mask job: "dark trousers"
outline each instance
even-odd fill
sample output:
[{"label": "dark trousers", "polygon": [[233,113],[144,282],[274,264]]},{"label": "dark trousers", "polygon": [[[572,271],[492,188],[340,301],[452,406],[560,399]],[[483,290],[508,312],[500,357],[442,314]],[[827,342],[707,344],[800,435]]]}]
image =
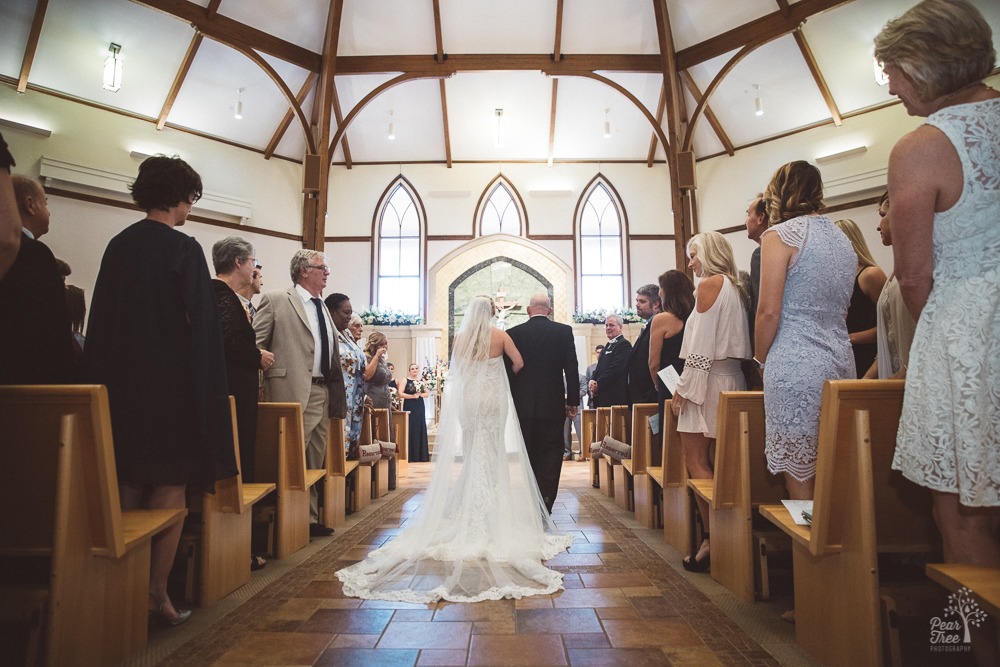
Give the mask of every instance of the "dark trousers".
[{"label": "dark trousers", "polygon": [[565,420],[563,416],[552,418],[532,418],[518,419],[525,442],[528,457],[542,497],[547,509],[551,513],[558,489],[563,457],[563,428]]}]

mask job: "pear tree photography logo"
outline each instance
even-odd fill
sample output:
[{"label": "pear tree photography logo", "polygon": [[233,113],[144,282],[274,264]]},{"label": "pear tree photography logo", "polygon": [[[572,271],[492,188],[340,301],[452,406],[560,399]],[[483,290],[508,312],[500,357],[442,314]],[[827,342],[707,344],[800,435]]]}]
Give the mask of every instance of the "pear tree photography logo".
[{"label": "pear tree photography logo", "polygon": [[971,596],[971,591],[966,587],[962,587],[956,593],[950,594],[942,616],[930,618],[930,651],[935,652],[971,652],[971,643],[970,628],[979,627],[989,618],[986,613]]}]

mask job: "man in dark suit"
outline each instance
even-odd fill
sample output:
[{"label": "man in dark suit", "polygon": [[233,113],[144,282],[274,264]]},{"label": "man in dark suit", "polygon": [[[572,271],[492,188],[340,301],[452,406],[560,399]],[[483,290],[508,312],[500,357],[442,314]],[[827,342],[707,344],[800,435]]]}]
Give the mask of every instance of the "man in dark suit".
[{"label": "man in dark suit", "polygon": [[607,315],[605,324],[606,334],[609,340],[601,354],[589,386],[596,407],[608,407],[627,404],[627,367],[632,345],[622,334],[623,320],[618,314]]},{"label": "man in dark suit", "polygon": [[19,249],[13,264],[0,285],[0,369],[0,384],[53,384],[74,382],[76,373],[69,320],[67,315],[65,287],[52,251],[37,238],[48,231],[50,217],[44,190],[38,182],[20,175],[15,175],[11,178],[22,230]]},{"label": "man in dark suit", "polygon": [[548,295],[541,293],[531,297],[527,311],[530,320],[507,330],[524,359],[524,368],[515,376],[510,374],[512,396],[531,465],[547,509],[551,512],[558,489],[563,457],[563,428],[566,416],[573,417],[577,414],[580,403],[578,365],[572,329],[567,325],[553,322],[548,318],[552,311]]},{"label": "man in dark suit", "polygon": [[648,284],[639,288],[636,292],[635,308],[638,315],[645,320],[645,324],[630,353],[627,366],[627,403],[630,407],[636,403],[656,403],[657,391],[649,370],[649,324],[653,316],[662,310],[658,286],[654,284]]},{"label": "man in dark suit", "polygon": [[[748,206],[745,223],[748,238],[759,245],[752,253],[750,265],[750,306],[748,312],[748,319],[750,342],[752,351],[755,344],[755,322],[760,290],[760,268],[761,258],[760,237],[767,228],[768,224],[766,205],[763,198],[763,194],[758,193]],[[755,373],[744,374],[754,381],[747,389],[762,389],[763,385]]]}]

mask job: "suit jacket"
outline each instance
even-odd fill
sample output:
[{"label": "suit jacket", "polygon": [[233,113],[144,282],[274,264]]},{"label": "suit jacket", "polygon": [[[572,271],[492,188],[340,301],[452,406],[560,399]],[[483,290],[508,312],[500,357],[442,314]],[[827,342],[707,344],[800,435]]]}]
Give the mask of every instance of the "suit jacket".
[{"label": "suit jacket", "polygon": [[[507,331],[524,359],[524,367],[518,374],[510,376],[513,399],[519,418],[541,418],[564,419],[566,406],[578,406],[580,402],[579,392],[575,389],[579,386],[578,366],[572,328],[567,325],[554,322],[545,317],[537,316]],[[567,394],[566,386],[572,388]]]},{"label": "suit jacket", "polygon": [[[315,346],[304,304],[294,287],[285,291],[277,290],[263,294],[253,322],[257,346],[270,351],[276,356],[273,366],[265,372],[265,388],[269,400],[280,402],[296,402],[306,406],[311,391],[312,373]],[[326,323],[328,336],[331,343],[330,372],[326,379],[329,393],[329,416],[346,417],[346,394],[339,353],[339,347],[336,343],[336,329],[325,306],[322,310]]]},{"label": "suit jacket", "polygon": [[627,404],[630,406],[636,403],[656,403],[657,391],[650,375],[648,366],[650,326],[648,321],[637,339],[628,357],[627,370]]},{"label": "suit jacket", "polygon": [[67,316],[65,288],[52,253],[46,245],[22,233],[20,248],[14,263],[0,283],[0,384],[53,384],[73,382],[76,375],[69,321]]},{"label": "suit jacket", "polygon": [[759,245],[752,253],[750,265],[750,305],[748,313],[748,320],[751,349],[753,351],[755,344],[755,320],[759,301],[760,283],[760,274],[761,248]]},{"label": "suit jacket", "polygon": [[619,336],[615,341],[609,341],[600,355],[592,379],[597,382],[598,388],[594,403],[597,407],[608,407],[616,405],[626,405],[628,401],[627,388],[629,356],[633,345],[623,336]]}]

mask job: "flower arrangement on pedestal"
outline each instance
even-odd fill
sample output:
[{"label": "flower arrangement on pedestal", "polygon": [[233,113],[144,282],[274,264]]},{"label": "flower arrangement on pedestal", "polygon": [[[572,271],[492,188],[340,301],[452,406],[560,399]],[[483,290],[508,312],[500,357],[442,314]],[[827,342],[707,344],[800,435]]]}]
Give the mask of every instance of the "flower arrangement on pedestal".
[{"label": "flower arrangement on pedestal", "polygon": [[607,309],[600,309],[588,311],[576,311],[573,316],[573,321],[577,323],[604,324],[608,315],[616,314],[623,318],[624,323],[636,323],[645,321],[634,310],[630,308],[621,310]]},{"label": "flower arrangement on pedestal", "polygon": [[419,315],[403,313],[392,309],[379,309],[373,306],[369,306],[358,314],[365,325],[392,326],[401,326],[418,325],[423,323],[423,318]]},{"label": "flower arrangement on pedestal", "polygon": [[422,370],[421,377],[421,381],[427,389],[427,391],[434,392],[439,390],[443,392],[443,387],[448,371],[448,366],[446,362],[437,356],[432,364],[429,360],[425,360],[425,365]]},{"label": "flower arrangement on pedestal", "polygon": [[402,411],[402,399],[400,398],[399,391],[396,387],[389,387],[391,407],[393,411]]}]

